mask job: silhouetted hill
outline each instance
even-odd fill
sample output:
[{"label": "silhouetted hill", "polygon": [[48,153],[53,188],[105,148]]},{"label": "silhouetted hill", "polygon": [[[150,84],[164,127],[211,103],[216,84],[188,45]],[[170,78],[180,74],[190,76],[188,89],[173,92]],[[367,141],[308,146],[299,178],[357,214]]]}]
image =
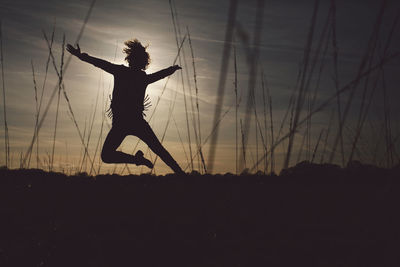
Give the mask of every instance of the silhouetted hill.
[{"label": "silhouetted hill", "polygon": [[37,170],[0,170],[0,266],[400,266],[399,256],[400,244],[398,209],[400,202],[399,168],[383,169],[354,162],[344,169],[334,165],[319,165],[303,162],[292,168],[285,170],[278,176],[249,175],[245,176],[224,175],[150,176],[146,175],[136,176],[101,175],[94,178],[86,176],[69,176]]}]

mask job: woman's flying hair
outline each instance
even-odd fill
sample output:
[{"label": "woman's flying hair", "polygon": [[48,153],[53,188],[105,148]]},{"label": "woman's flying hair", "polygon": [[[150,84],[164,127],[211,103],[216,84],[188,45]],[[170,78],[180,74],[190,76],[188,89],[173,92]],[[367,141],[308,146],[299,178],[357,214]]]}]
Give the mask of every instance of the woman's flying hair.
[{"label": "woman's flying hair", "polygon": [[123,49],[123,52],[127,54],[126,55],[125,59],[128,63],[130,67],[136,68],[141,70],[145,70],[148,66],[150,62],[150,57],[146,49],[149,46],[144,46],[136,39],[132,39],[134,40],[128,40],[123,43],[127,46]]}]

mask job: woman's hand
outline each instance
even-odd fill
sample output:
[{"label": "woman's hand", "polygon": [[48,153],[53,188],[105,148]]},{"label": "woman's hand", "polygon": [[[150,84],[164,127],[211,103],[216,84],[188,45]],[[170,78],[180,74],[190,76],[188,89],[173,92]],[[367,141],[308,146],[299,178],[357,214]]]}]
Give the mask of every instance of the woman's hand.
[{"label": "woman's hand", "polygon": [[182,69],[179,65],[175,65],[171,67],[175,70],[174,71],[181,69]]},{"label": "woman's hand", "polygon": [[68,44],[67,45],[66,50],[73,55],[79,58],[81,55],[82,54],[80,49],[79,44],[77,44],[77,48],[74,48],[72,45]]}]

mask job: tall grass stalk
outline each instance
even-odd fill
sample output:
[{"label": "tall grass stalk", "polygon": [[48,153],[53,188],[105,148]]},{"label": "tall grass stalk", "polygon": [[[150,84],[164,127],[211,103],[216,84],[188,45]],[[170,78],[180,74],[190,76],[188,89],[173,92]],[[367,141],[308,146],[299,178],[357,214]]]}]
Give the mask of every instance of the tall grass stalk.
[{"label": "tall grass stalk", "polygon": [[54,170],[53,169],[54,160],[55,146],[57,130],[58,116],[59,112],[59,108],[61,91],[63,80],[63,72],[65,44],[65,34],[63,35],[62,48],[61,61],[60,65],[60,69],[58,85],[59,86],[57,102],[56,111],[55,124],[54,128],[53,143],[52,150],[50,167],[50,171]]},{"label": "tall grass stalk", "polygon": [[202,142],[201,133],[201,126],[200,113],[199,100],[199,96],[197,80],[197,76],[195,64],[195,59],[194,52],[190,35],[189,29],[187,26],[187,32],[192,59],[193,71],[194,85],[195,83],[196,101],[197,118],[198,128],[198,148],[203,168],[204,172],[207,173],[207,168],[205,162],[204,157],[201,146]]},{"label": "tall grass stalk", "polygon": [[[382,66],[386,64],[392,60],[400,56],[400,52],[397,52],[386,57],[382,59],[376,64],[369,69],[363,72],[354,79],[349,82],[345,85],[337,92],[323,101],[323,102],[306,116],[298,122],[298,126],[300,126],[306,122],[309,116],[312,116],[317,113],[323,110],[331,104],[336,98],[338,94],[342,94],[352,89],[355,85],[359,83],[360,79],[361,79],[373,72],[377,70]],[[293,129],[280,138],[272,145],[270,149],[272,149],[276,147],[292,135],[294,130]],[[251,170],[254,170],[255,166],[253,166]],[[263,156],[260,160],[264,160]]]},{"label": "tall grass stalk", "polygon": [[[104,126],[104,122],[107,116],[106,115],[106,107],[105,105],[102,109],[102,116],[100,129],[100,133],[96,143],[95,150],[93,158],[94,159],[96,159],[99,148],[101,146],[102,140],[103,130]],[[97,173],[100,173],[100,167],[101,161],[99,157],[99,160],[98,169]],[[103,89],[102,99],[104,105],[105,99],[104,95],[104,91]],[[95,167],[91,167],[92,170]],[[89,174],[90,176],[91,174],[91,170]],[[92,163],[94,164],[94,160],[93,161]]]},{"label": "tall grass stalk", "polygon": [[6,94],[5,80],[4,71],[4,61],[3,44],[2,23],[1,19],[0,22],[0,52],[1,72],[2,80],[3,100],[3,117],[4,121],[5,139],[5,158],[6,168],[10,167],[10,153],[9,134],[7,121]]},{"label": "tall grass stalk", "polygon": [[310,56],[313,39],[314,31],[316,23],[317,16],[319,4],[319,0],[315,0],[314,5],[313,14],[311,19],[309,33],[308,31],[308,36],[304,52],[303,61],[303,68],[301,80],[300,85],[298,92],[293,120],[291,124],[291,128],[290,132],[292,133],[289,137],[289,142],[287,150],[285,157],[283,169],[287,169],[289,165],[292,149],[294,142],[295,135],[298,125],[298,123],[303,104],[306,91],[306,76],[308,72],[308,68],[310,63]]},{"label": "tall grass stalk", "polygon": [[259,163],[258,156],[258,134],[260,135],[264,150],[265,149],[267,149],[266,141],[265,140],[262,132],[262,128],[259,120],[257,111],[256,100],[254,96],[253,97],[253,102],[254,100],[253,106],[254,110],[255,122],[256,140],[256,156],[257,172],[258,170],[258,161]]},{"label": "tall grass stalk", "polygon": [[[356,147],[362,131],[370,106],[372,102],[374,93],[377,87],[379,77],[381,77],[382,82],[382,86],[384,97],[384,114],[385,128],[386,144],[390,143],[389,136],[389,130],[390,124],[388,120],[388,107],[390,110],[389,104],[386,98],[386,86],[383,66],[380,70],[380,76],[379,74],[376,76],[374,84],[371,90],[370,95],[367,102],[366,99],[368,80],[369,76],[367,76],[364,87],[362,102],[360,109],[359,116],[356,133],[353,142],[352,147],[348,161],[351,161],[353,157],[355,148]],[[399,18],[399,14],[398,12],[393,24],[385,44],[383,53],[382,57],[387,57],[389,47],[392,41],[392,38],[396,28]],[[369,64],[369,68],[372,64],[372,61],[379,37],[378,34],[379,27],[376,32],[375,38],[371,54]],[[391,153],[389,149],[387,152],[387,156],[390,157]],[[368,102],[366,106],[363,110],[364,103]],[[387,167],[390,167],[389,161]]]},{"label": "tall grass stalk", "polygon": [[[262,86],[266,88],[267,98],[269,110],[270,128],[271,144],[271,148],[274,143],[274,129],[273,116],[272,97],[269,86],[268,85],[265,81],[264,83],[264,73],[262,76]],[[271,151],[270,162],[270,172],[272,173],[274,172],[275,164],[275,157],[274,150],[272,147]],[[267,158],[268,152],[267,148],[266,147],[265,156]],[[268,163],[267,159],[266,161],[266,163]]]},{"label": "tall grass stalk", "polygon": [[[182,77],[183,79],[183,72],[185,72],[186,76],[188,89],[189,93],[191,109],[192,119],[192,123],[197,149],[199,149],[201,143],[199,140],[199,135],[197,127],[198,123],[196,122],[196,118],[194,105],[194,101],[193,92],[191,86],[191,82],[189,76],[189,70],[186,58],[184,46],[182,49],[182,58],[183,58],[182,62],[183,62],[185,67],[183,68]],[[177,10],[175,3],[175,1],[171,0],[170,0],[170,4],[172,5],[173,12],[174,14],[176,27],[178,35],[178,39],[180,39],[182,35],[180,25],[179,18]],[[199,171],[201,171],[200,162],[199,158],[198,160],[198,167]],[[189,37],[188,27],[186,27],[186,33]],[[189,40],[189,44],[191,44],[191,40]],[[193,156],[191,153],[191,158],[193,158]],[[192,51],[192,47],[190,47],[191,49]],[[178,42],[177,45],[178,47]]]},{"label": "tall grass stalk", "polygon": [[[37,127],[38,131],[40,130],[46,117],[52,102],[53,102],[55,95],[56,94],[58,89],[58,85],[56,85],[52,93],[42,116]],[[81,27],[80,32],[75,42],[75,44],[79,43],[80,40],[82,36],[87,23],[89,19],[96,0],[93,0],[90,6],[83,23]],[[36,139],[36,134],[35,134],[32,139],[27,151],[24,156],[23,163],[25,165],[27,158],[31,152],[33,148],[34,143]],[[69,55],[69,56],[66,61],[64,69],[64,75],[65,75],[69,65],[72,55]],[[64,94],[66,97],[66,93],[64,90]],[[48,51],[51,52],[51,49]]]},{"label": "tall grass stalk", "polygon": [[384,77],[384,72],[382,68],[382,87],[384,110],[384,121],[385,137],[386,147],[387,163],[387,167],[392,166],[394,162],[393,157],[393,150],[391,146],[392,138],[391,122],[390,109],[390,104],[388,100],[388,94]]},{"label": "tall grass stalk", "polygon": [[311,163],[313,163],[319,146],[319,144],[321,140],[322,134],[323,136],[324,129],[322,129],[320,133],[314,149],[311,159]]},{"label": "tall grass stalk", "polygon": [[227,76],[229,61],[231,47],[231,43],[233,38],[233,33],[235,25],[237,5],[238,1],[236,0],[230,0],[230,5],[228,13],[228,18],[227,25],[225,33],[225,38],[223,51],[220,70],[219,73],[219,79],[217,93],[217,98],[212,125],[218,125],[215,130],[211,138],[211,141],[209,149],[208,160],[207,166],[210,173],[213,171],[216,148],[218,139],[219,129],[219,124],[221,115],[224,96],[225,86]]},{"label": "tall grass stalk", "polygon": [[[53,45],[55,32],[56,24],[56,19],[54,19],[53,29],[52,30],[50,44],[50,50],[47,57],[45,69],[45,74],[43,82],[41,94],[39,102],[39,106],[37,114],[37,119],[35,125],[35,132],[33,136],[33,140],[35,138],[35,134],[36,132],[36,141],[37,157],[40,152],[39,151],[39,143],[40,145],[39,138],[39,119],[40,117],[44,94],[47,81],[48,71],[51,55],[50,51],[51,51]],[[37,165],[37,168],[39,168],[39,165]],[[30,155],[33,152],[31,151]]]},{"label": "tall grass stalk", "polygon": [[[94,109],[92,116],[89,119],[89,128],[87,140],[86,147],[89,147],[90,145],[90,141],[94,123],[96,116],[98,104],[99,97],[102,80],[102,72],[100,72],[100,76],[99,81],[97,93],[95,102]],[[86,155],[86,151],[85,149],[84,158],[85,159]],[[82,168],[83,162],[84,160],[83,160],[81,166],[81,170]],[[91,167],[91,170],[95,168],[93,168]],[[91,162],[94,163],[94,162],[95,161]],[[91,171],[89,172],[91,173]]]},{"label": "tall grass stalk", "polygon": [[306,123],[307,127],[305,127],[303,136],[300,146],[298,150],[298,153],[297,162],[300,162],[301,160],[301,158],[303,150],[304,144],[307,136],[308,128],[309,119]]},{"label": "tall grass stalk", "polygon": [[[309,70],[307,79],[305,85],[304,93],[304,97],[303,101],[305,101],[305,97],[307,94],[307,112],[310,113],[314,106],[318,92],[320,82],[322,73],[324,66],[325,59],[328,49],[330,34],[329,35],[330,30],[329,23],[330,25],[332,14],[332,8],[330,8],[320,36],[314,56],[312,59]],[[306,148],[306,159],[309,160],[310,159],[311,145],[311,137],[312,119],[311,115],[306,123],[305,132],[302,139],[297,161],[299,162],[301,159],[301,155],[303,148],[305,142]],[[320,65],[315,84],[314,91],[310,93],[309,89],[314,73],[314,71],[318,64],[318,61],[320,61]]]},{"label": "tall grass stalk", "polygon": [[[367,98],[370,79],[370,75],[369,75],[365,78],[362,92],[361,103],[360,108],[358,114],[358,118],[356,126],[355,134],[353,139],[352,146],[349,157],[348,162],[352,161],[357,144],[363,127],[363,117],[368,113],[368,109],[369,105],[367,103]],[[372,65],[377,45],[378,35],[378,31],[377,31],[374,39],[367,63],[368,67]],[[374,86],[371,90],[371,98],[372,96],[378,83],[379,78],[379,75],[377,75]]]},{"label": "tall grass stalk", "polygon": [[[160,141],[161,145],[163,143],[165,136],[171,120],[173,111],[176,103],[177,96],[178,90],[176,90],[174,95],[173,100],[171,100],[170,106],[169,108],[168,119],[164,128],[164,129],[161,140]],[[158,156],[156,156],[153,162],[153,164],[154,166],[158,158]],[[190,162],[190,166],[192,166],[192,162]],[[150,172],[153,173],[153,170]],[[193,158],[190,159],[193,160]]]},{"label": "tall grass stalk", "polygon": [[[218,128],[220,124],[229,112],[233,106],[232,104],[224,113],[223,112],[220,118],[215,125],[214,124],[210,132],[206,137],[203,142],[202,145],[202,147],[205,146],[215,133],[216,129]],[[189,168],[190,164],[189,164],[183,169],[185,170]],[[197,152],[194,156],[194,158],[198,156],[199,154],[199,152]]]},{"label": "tall grass stalk", "polygon": [[[181,135],[175,119],[173,116],[172,117],[174,124],[175,127],[178,135],[178,137],[182,146],[183,151],[186,159],[188,163],[189,161],[190,163],[185,147],[183,141],[181,137]],[[200,153],[200,150],[199,151]]]},{"label": "tall grass stalk", "polygon": [[[261,84],[262,92],[263,106],[264,124],[264,132],[266,140],[268,140],[267,121],[267,101],[265,91],[264,76],[263,69],[261,72]],[[268,150],[267,147],[265,147],[264,152],[265,159],[264,166],[264,173],[268,173],[268,155],[266,154]],[[266,141],[266,145],[268,145],[268,141]]]},{"label": "tall grass stalk", "polygon": [[[63,92],[64,97],[67,103],[68,109],[69,111],[75,127],[76,128],[82,144],[87,153],[88,153],[88,149],[85,143],[84,138],[81,133],[80,129],[76,120],[69,98],[66,92],[64,83],[62,81],[61,83],[61,88]],[[56,65],[54,56],[51,49],[50,50],[50,45],[49,41],[45,32],[43,32],[44,37],[47,43],[48,47],[51,57],[54,69],[55,69],[56,73],[59,78],[59,80],[63,81],[62,80],[61,72],[58,71],[57,65]],[[47,106],[45,112],[42,117],[41,123],[38,125],[40,126],[43,121],[44,117],[47,113],[49,108],[49,106]],[[62,72],[64,76],[65,74],[65,68],[67,67],[66,64]],[[89,155],[88,154],[88,158],[90,162],[91,163],[93,162],[92,161]],[[53,94],[50,100],[49,99],[49,104],[52,102]],[[29,150],[28,148],[28,152],[32,150],[32,146],[31,145]]]},{"label": "tall grass stalk", "polygon": [[[255,87],[257,79],[258,71],[258,61],[263,21],[264,5],[264,0],[257,0],[257,6],[254,26],[253,33],[253,49],[248,51],[250,60],[249,63],[249,71],[248,90],[246,108],[245,112],[244,127],[244,147],[248,146],[247,145],[248,137],[248,132],[250,128],[252,117],[252,112],[254,101]],[[239,164],[242,165],[242,163]]]},{"label": "tall grass stalk", "polygon": [[255,130],[256,146],[256,160],[257,164],[255,165],[257,165],[256,169],[257,171],[259,170],[258,161],[258,155],[259,151],[258,146],[258,125],[256,122],[255,126]]},{"label": "tall grass stalk", "polygon": [[235,103],[235,173],[238,174],[238,110],[239,106],[238,99],[238,91],[237,93],[238,88],[237,69],[237,62],[236,45],[233,46],[234,56],[234,83]]},{"label": "tall grass stalk", "polygon": [[[264,151],[267,150],[267,141],[264,137],[264,136],[261,125],[260,121],[259,121],[257,112],[255,110],[256,131],[256,149],[258,152],[258,134],[259,134],[263,148]],[[256,157],[257,167],[259,162],[258,157],[258,153]],[[257,170],[258,172],[258,169]]]},{"label": "tall grass stalk", "polygon": [[[184,103],[185,114],[186,122],[187,134],[188,140],[188,144],[190,156],[191,170],[193,170],[193,160],[191,143],[191,139],[189,121],[189,116],[188,112],[185,85],[183,74],[182,71],[180,74],[182,86]],[[171,13],[174,29],[177,48],[178,50],[179,48],[179,35],[177,27],[178,27],[173,9],[172,5],[171,0],[169,0],[170,10],[171,8]],[[179,65],[182,66],[182,62],[181,55],[179,55]],[[182,49],[182,54],[184,50],[185,49]]]},{"label": "tall grass stalk", "polygon": [[246,153],[245,140],[243,128],[242,121],[240,118],[240,123],[241,137],[242,151],[243,155],[242,153],[244,168],[242,169],[246,169]]},{"label": "tall grass stalk", "polygon": [[[35,117],[35,125],[34,130],[37,134],[37,126],[39,118],[39,107],[37,89],[37,85],[35,75],[35,70],[33,62],[33,60],[31,60],[32,75],[34,88],[35,104],[35,108],[36,112]],[[39,168],[39,151],[38,142],[37,144],[36,163],[36,167]],[[29,167],[31,158],[31,154],[29,157],[28,164],[28,169]]]},{"label": "tall grass stalk", "polygon": [[[314,91],[311,102],[308,112],[312,111],[316,103],[317,96],[319,88],[323,70],[324,70],[326,56],[327,56],[328,49],[331,33],[333,32],[332,29],[328,29],[327,36],[329,37],[325,38],[325,45],[324,49],[322,53],[322,58],[317,77],[316,85],[315,86]],[[331,6],[330,12],[330,16],[334,16],[334,11],[332,7]],[[321,41],[321,46],[319,46],[319,49],[323,45]],[[311,117],[310,119],[310,129],[311,127]],[[311,142],[309,139],[309,143],[311,144]],[[329,15],[328,17],[328,21],[329,21]],[[330,123],[328,127],[329,129],[330,125]],[[336,84],[339,85],[339,83]],[[328,122],[331,123],[331,122],[332,121]],[[328,22],[327,24],[328,27]]]},{"label": "tall grass stalk", "polygon": [[321,155],[320,162],[321,164],[324,163],[324,157],[326,152],[328,141],[329,136],[330,134],[331,128],[335,113],[336,112],[335,109],[332,109],[331,115],[329,120],[328,127],[326,131],[324,143],[324,146]]},{"label": "tall grass stalk", "polygon": [[[332,55],[333,59],[333,71],[334,69],[333,78],[336,91],[338,91],[340,87],[339,81],[338,62],[338,48],[336,32],[336,0],[331,0],[332,20],[331,26],[332,36],[332,41],[333,51]],[[338,95],[336,103],[337,107],[338,124],[339,130],[338,135],[338,139],[340,147],[342,165],[344,165],[345,158],[344,153],[343,135],[342,124],[340,123],[342,115],[342,111],[341,104],[340,95]]]},{"label": "tall grass stalk", "polygon": [[[371,52],[374,48],[375,39],[378,32],[382,23],[383,16],[387,2],[386,0],[383,0],[374,25],[374,28],[369,39],[366,50],[363,57],[362,57],[356,77],[356,81],[350,91],[343,114],[339,122],[342,126],[339,126],[339,131],[343,128],[346,122],[349,111],[352,104],[355,93],[358,86],[361,81],[360,77],[366,68],[368,71],[367,64],[371,57]],[[335,155],[340,136],[339,132],[336,136],[333,147],[330,157],[329,162],[333,162]],[[368,77],[370,73],[369,72],[365,77]]]}]

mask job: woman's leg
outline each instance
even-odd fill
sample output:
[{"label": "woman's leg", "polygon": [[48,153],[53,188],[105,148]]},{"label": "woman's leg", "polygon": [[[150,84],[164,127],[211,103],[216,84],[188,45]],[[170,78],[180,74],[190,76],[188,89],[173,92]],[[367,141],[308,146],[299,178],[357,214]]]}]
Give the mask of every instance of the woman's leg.
[{"label": "woman's leg", "polygon": [[137,136],[147,144],[153,152],[159,156],[174,172],[180,174],[184,174],[184,173],[180,167],[170,154],[162,145],[147,122],[145,121],[144,120],[143,125],[140,129],[140,133],[135,133],[136,137]]},{"label": "woman's leg", "polygon": [[128,135],[124,131],[114,127],[112,127],[105,140],[102,150],[101,157],[103,162],[108,163],[130,163],[138,165],[145,165],[150,168],[154,167],[151,162],[143,157],[143,152],[139,150],[134,156],[129,154],[124,153],[120,151],[115,151],[120,145],[124,139]]},{"label": "woman's leg", "polygon": [[119,130],[114,127],[113,126],[107,136],[103,145],[101,156],[103,162],[108,163],[133,163],[134,159],[134,156],[121,152],[116,150],[120,145],[126,136],[126,135],[123,131]]}]

